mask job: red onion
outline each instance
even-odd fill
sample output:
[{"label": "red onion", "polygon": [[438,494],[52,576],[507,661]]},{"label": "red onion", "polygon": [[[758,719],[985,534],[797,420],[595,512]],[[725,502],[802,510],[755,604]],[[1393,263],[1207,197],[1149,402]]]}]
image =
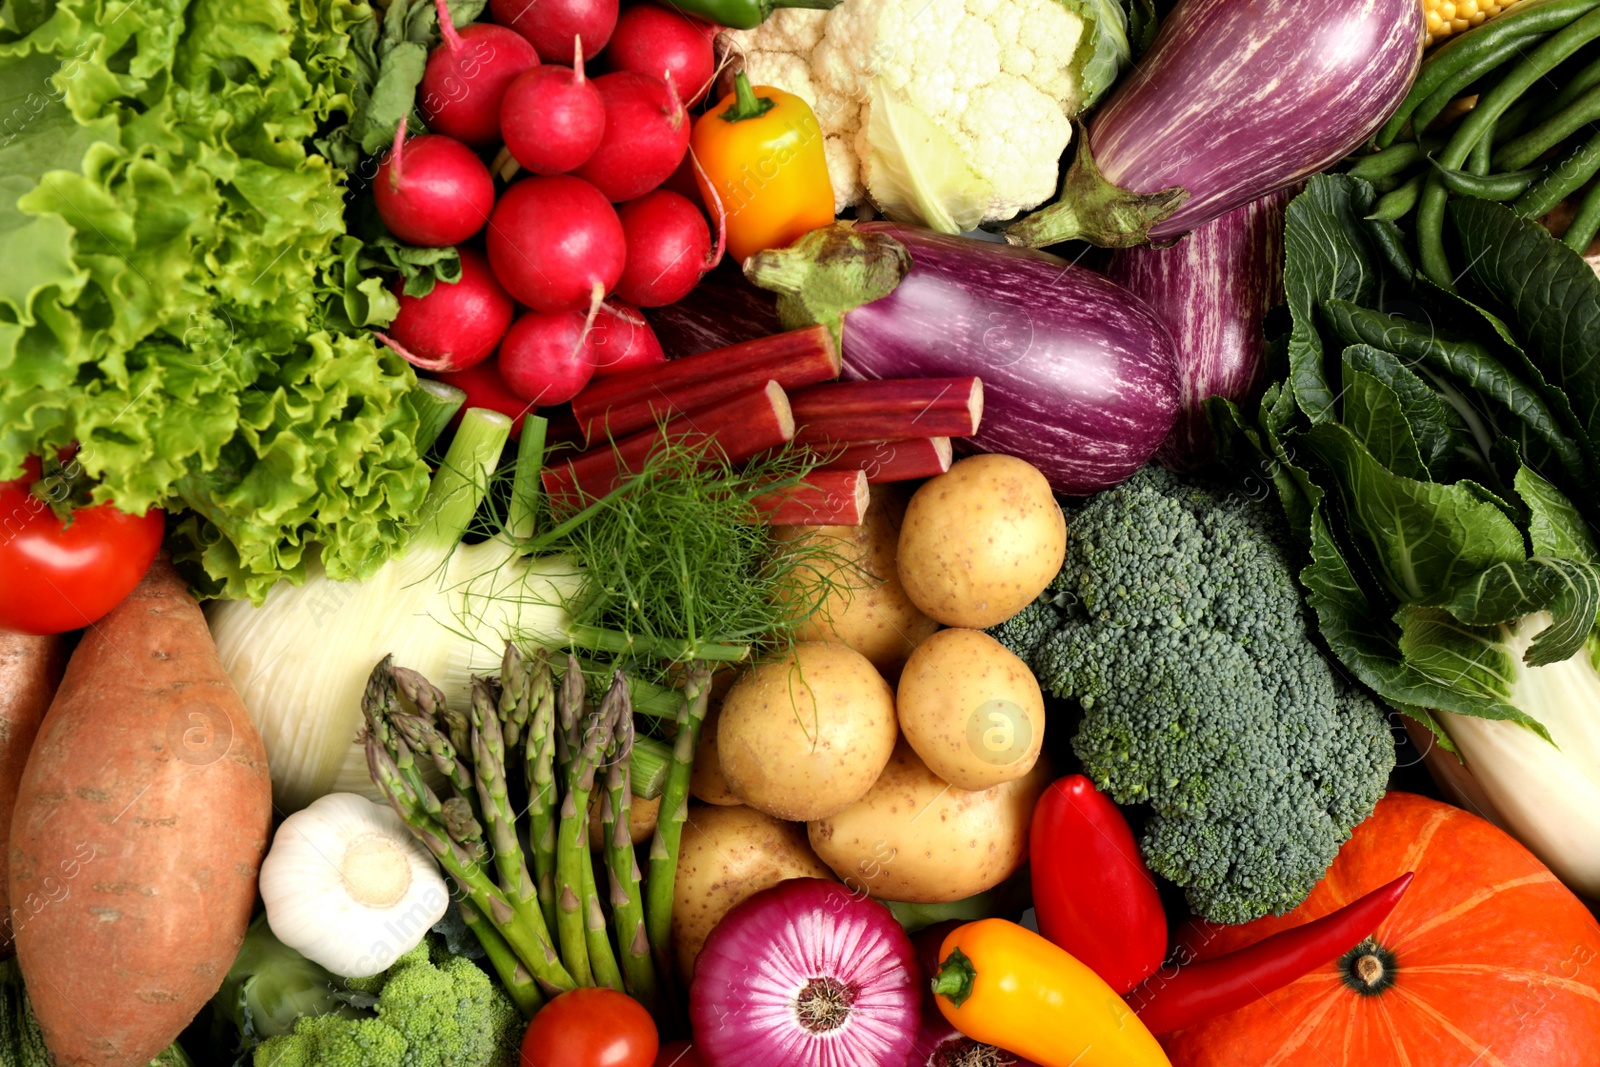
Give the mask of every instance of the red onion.
[{"label": "red onion", "polygon": [[[921,1022],[909,1067],[1039,1067],[1033,1061],[1025,1060],[1005,1050],[978,1042],[962,1034],[946,1020],[936,1005],[931,989],[925,982]],[[947,920],[923,929],[913,939],[921,975],[928,975],[937,971],[943,941],[951,931],[965,924],[959,920]]]},{"label": "red onion", "polygon": [[697,960],[689,1001],[696,1051],[712,1067],[907,1067],[919,1021],[919,970],[911,942],[886,907],[835,883],[817,879],[791,879],[754,895],[730,911],[712,932]]}]

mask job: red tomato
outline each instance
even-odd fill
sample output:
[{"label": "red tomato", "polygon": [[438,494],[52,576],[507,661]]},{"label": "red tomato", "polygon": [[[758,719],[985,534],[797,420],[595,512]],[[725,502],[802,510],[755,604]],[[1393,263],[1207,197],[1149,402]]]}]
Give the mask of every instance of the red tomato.
[{"label": "red tomato", "polygon": [[138,518],[106,504],[76,509],[70,525],[64,527],[47,502],[31,494],[30,487],[41,478],[38,460],[28,460],[23,478],[0,484],[0,629],[32,634],[60,633],[85,627],[99,620],[137,585],[155,557],[164,533],[164,513],[155,508]]},{"label": "red tomato", "polygon": [[703,1061],[689,1041],[677,1040],[662,1046],[655,1061],[654,1067],[705,1067]]},{"label": "red tomato", "polygon": [[652,1067],[659,1048],[658,1032],[648,1012],[633,998],[606,988],[584,988],[561,994],[535,1015],[527,1030],[521,1050],[521,1067]]}]

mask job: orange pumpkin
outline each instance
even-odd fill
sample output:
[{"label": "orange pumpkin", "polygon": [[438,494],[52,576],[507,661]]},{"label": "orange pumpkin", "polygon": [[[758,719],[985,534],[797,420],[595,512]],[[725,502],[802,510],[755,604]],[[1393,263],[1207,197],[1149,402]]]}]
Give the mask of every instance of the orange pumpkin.
[{"label": "orange pumpkin", "polygon": [[1417,875],[1407,894],[1373,937],[1339,960],[1238,1011],[1172,1035],[1164,1042],[1175,1067],[1595,1067],[1600,1064],[1600,923],[1529,851],[1493,825],[1464,811],[1414,794],[1389,793],[1341,851],[1329,873],[1301,907],[1282,917],[1269,917],[1243,926],[1214,928],[1189,939],[1198,957],[1209,958],[1327,914],[1410,870]]}]

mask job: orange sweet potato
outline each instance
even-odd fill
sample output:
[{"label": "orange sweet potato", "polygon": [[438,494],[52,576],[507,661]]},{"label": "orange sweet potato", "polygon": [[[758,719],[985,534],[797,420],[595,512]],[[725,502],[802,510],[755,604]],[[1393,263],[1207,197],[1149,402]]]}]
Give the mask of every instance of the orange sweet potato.
[{"label": "orange sweet potato", "polygon": [[60,1067],[137,1067],[168,1046],[218,988],[242,941],[250,917],[270,823],[270,782],[262,743],[220,662],[200,610],[163,554],[128,598],[88,632],[72,656],[24,769],[10,834],[10,889],[19,962],[44,1036]]},{"label": "orange sweet potato", "polygon": [[13,954],[12,926],[7,893],[7,839],[15,797],[25,763],[43,717],[59,683],[65,660],[65,640],[61,635],[38,636],[14,634],[0,630],[0,959]]}]

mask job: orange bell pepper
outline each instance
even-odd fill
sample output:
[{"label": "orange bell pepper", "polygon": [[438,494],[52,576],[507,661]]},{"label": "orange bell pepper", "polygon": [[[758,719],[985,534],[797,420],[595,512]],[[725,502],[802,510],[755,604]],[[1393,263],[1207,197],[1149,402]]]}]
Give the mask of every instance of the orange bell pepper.
[{"label": "orange bell pepper", "polygon": [[1046,1067],[1171,1067],[1159,1043],[1120,996],[1088,967],[1043,937],[1007,920],[987,919],[963,925],[947,935],[940,950],[941,965],[932,985],[938,1007],[950,1024],[975,1041],[993,1045]]},{"label": "orange bell pepper", "polygon": [[696,121],[690,147],[698,167],[697,178],[707,205],[715,212],[720,201],[729,253],[739,262],[764,249],[787,246],[807,232],[834,222],[833,192],[826,164],[823,133],[813,112],[803,99],[773,87],[752,87],[745,73],[736,75],[736,89]]}]

